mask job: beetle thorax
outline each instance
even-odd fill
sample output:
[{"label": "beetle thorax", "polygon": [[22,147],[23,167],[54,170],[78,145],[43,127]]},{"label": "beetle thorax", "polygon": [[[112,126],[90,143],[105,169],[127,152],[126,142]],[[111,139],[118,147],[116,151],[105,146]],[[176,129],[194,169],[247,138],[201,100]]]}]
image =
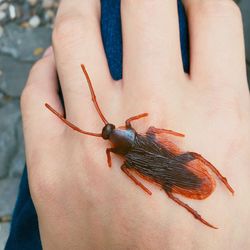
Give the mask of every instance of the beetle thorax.
[{"label": "beetle thorax", "polygon": [[129,129],[117,128],[119,129],[114,129],[111,134],[109,140],[116,146],[114,147],[122,148],[125,150],[130,148],[134,143],[135,137],[136,137],[136,133],[134,129]]}]

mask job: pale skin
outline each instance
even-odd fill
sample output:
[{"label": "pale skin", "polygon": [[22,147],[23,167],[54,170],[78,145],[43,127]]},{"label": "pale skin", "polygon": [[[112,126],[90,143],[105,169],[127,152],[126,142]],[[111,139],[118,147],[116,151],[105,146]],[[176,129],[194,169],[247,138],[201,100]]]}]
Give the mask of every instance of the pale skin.
[{"label": "pale skin", "polygon": [[[189,23],[191,68],[189,76],[183,72],[180,49],[176,0],[133,1],[121,0],[123,43],[123,79],[116,82],[111,78],[103,48],[100,31],[100,4],[98,0],[85,1],[81,0],[61,0],[53,35],[53,50],[49,49],[44,57],[36,63],[30,73],[21,101],[29,181],[31,193],[38,215],[42,244],[44,249],[225,249],[250,249],[250,202],[249,198],[250,182],[250,101],[247,83],[244,55],[244,46],[241,16],[238,7],[230,0],[214,1],[184,0]],[[178,139],[178,146],[184,150],[199,152],[215,165],[228,180],[235,191],[235,196],[231,195],[216,177],[217,187],[212,195],[205,200],[199,201],[178,197],[200,213],[207,220],[220,229],[212,229],[195,220],[192,215],[169,199],[165,193],[151,183],[143,181],[144,185],[152,191],[153,195],[149,196],[129,179],[120,169],[123,159],[112,154],[112,168],[108,167],[105,150],[112,145],[102,139],[80,134],[70,129],[44,107],[44,102],[48,103],[62,114],[63,109],[57,93],[58,88],[56,69],[58,72],[64,97],[67,119],[84,130],[100,133],[103,125],[92,103],[86,80],[80,68],[82,62],[86,66],[93,83],[100,106],[108,121],[118,126],[123,125],[126,119],[137,114],[148,112],[150,117],[133,122],[133,126],[140,132],[145,132],[150,125],[185,133],[185,138]]]}]

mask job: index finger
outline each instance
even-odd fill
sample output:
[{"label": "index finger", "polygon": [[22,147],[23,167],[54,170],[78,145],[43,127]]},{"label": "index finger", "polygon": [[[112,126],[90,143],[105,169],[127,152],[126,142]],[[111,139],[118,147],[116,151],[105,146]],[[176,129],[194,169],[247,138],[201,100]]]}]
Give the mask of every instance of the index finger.
[{"label": "index finger", "polygon": [[97,115],[92,116],[95,111],[91,103],[91,99],[86,79],[79,65],[84,64],[87,69],[99,98],[100,107],[104,99],[109,99],[106,95],[113,91],[111,89],[105,94],[105,98],[100,98],[104,95],[103,88],[111,88],[112,82],[102,42],[100,27],[100,1],[95,0],[91,1],[75,0],[76,1],[66,0],[62,0],[57,14],[53,36],[53,43],[59,77],[62,86],[62,90],[64,98],[67,118],[79,124],[84,122],[88,116],[87,126],[92,126],[90,120],[98,119]]}]

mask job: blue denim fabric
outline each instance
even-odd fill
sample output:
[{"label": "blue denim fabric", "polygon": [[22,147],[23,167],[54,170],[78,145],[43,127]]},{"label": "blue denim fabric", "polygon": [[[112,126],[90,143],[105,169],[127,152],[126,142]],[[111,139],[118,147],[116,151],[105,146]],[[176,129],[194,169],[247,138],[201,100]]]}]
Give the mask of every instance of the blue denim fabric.
[{"label": "blue denim fabric", "polygon": [[[37,250],[42,249],[40,240],[37,216],[30,194],[28,183],[27,170],[25,167],[20,185],[20,189],[13,216],[10,234],[5,249],[8,250]],[[101,9],[102,13],[101,18],[101,22],[102,36],[111,74],[114,79],[121,79],[122,75],[122,40],[121,31],[120,8],[120,1],[116,0],[101,0]],[[183,7],[180,0],[178,2],[178,7],[180,31],[181,45],[184,71],[188,72],[189,68],[189,57],[188,36],[187,23]]]}]

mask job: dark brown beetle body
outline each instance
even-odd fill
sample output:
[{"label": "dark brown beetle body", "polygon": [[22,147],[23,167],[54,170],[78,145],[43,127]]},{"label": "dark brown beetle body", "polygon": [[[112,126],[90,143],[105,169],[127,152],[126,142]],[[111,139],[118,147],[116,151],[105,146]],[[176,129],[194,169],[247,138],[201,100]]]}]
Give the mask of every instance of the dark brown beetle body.
[{"label": "dark brown beetle body", "polygon": [[[201,185],[201,180],[184,166],[190,161],[196,158],[189,153],[185,153],[177,156],[169,151],[156,141],[154,133],[150,132],[151,127],[145,135],[138,134],[130,125],[124,129],[115,129],[114,124],[107,124],[104,128],[102,134],[105,134],[105,138],[109,140],[113,143],[114,147],[106,150],[109,166],[111,166],[111,159],[110,152],[124,156],[125,160],[122,167],[125,168],[132,169],[155,182],[163,187],[165,191],[171,191],[171,187],[175,184],[183,188],[190,188],[190,187],[199,189]],[[175,171],[173,171],[173,165],[175,165]],[[109,130],[111,126],[113,130]]]},{"label": "dark brown beetle body", "polygon": [[101,137],[106,140],[110,140],[114,147],[106,150],[108,164],[111,168],[111,152],[120,155],[124,157],[124,162],[120,169],[147,193],[151,196],[152,192],[134,176],[137,175],[152,183],[161,187],[171,199],[193,214],[194,217],[209,227],[216,228],[201,217],[196,211],[173,195],[173,193],[177,193],[189,198],[200,200],[207,198],[214,190],[216,184],[214,179],[207,169],[209,169],[221,180],[232,194],[235,193],[227,181],[213,165],[200,155],[194,152],[183,152],[170,140],[168,136],[184,137],[184,135],[174,131],[152,127],[148,129],[145,135],[137,133],[132,127],[131,122],[147,116],[149,114],[145,113],[127,119],[124,127],[117,128],[106,120],[101,111],[98,105],[91,81],[83,64],[82,69],[86,77],[89,87],[91,93],[92,99],[97,111],[105,125],[101,134],[89,132],[82,130],[71,123],[49,105],[45,103],[45,106],[66,124],[73,129],[80,133],[97,137]]}]

